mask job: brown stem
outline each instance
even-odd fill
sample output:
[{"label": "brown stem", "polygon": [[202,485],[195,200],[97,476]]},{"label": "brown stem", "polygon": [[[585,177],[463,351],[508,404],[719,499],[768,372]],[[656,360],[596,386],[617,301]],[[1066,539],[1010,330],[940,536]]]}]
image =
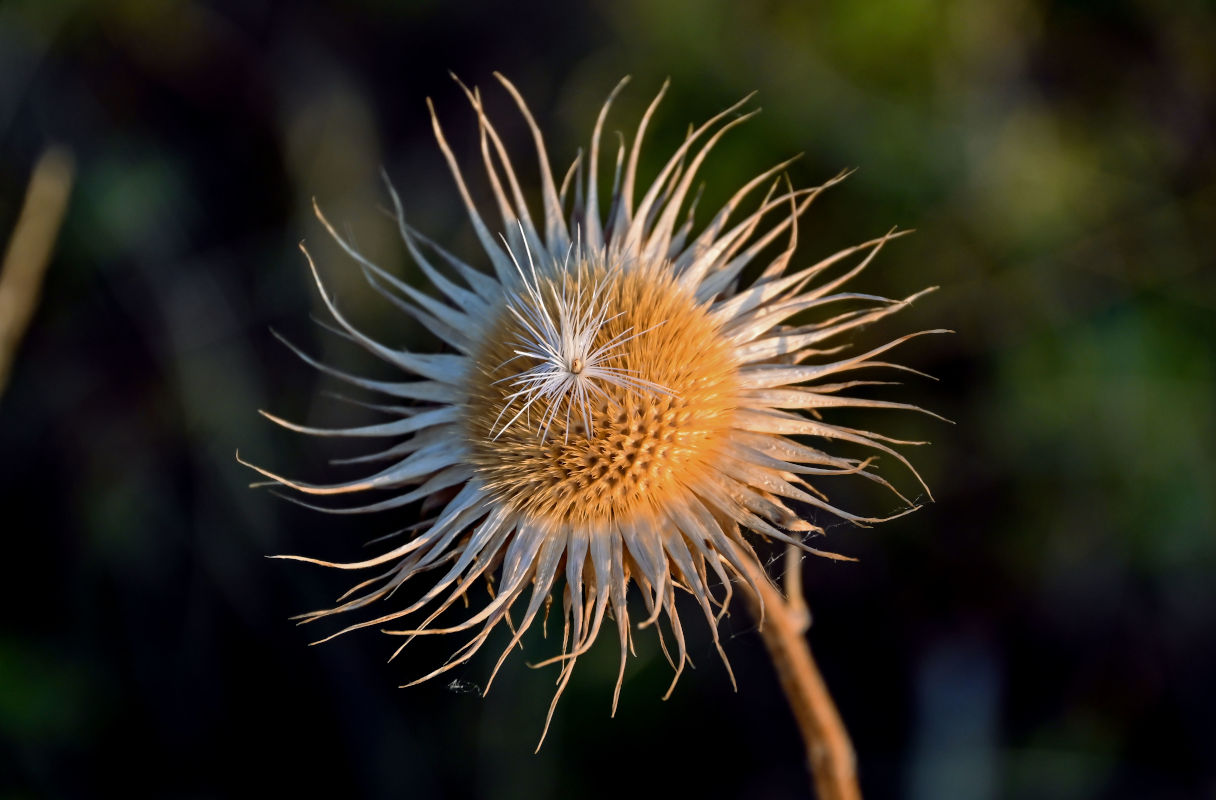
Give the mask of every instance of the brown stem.
[{"label": "brown stem", "polygon": [[8,244],[0,270],[0,393],[4,391],[19,344],[36,310],[45,271],[60,227],[72,184],[73,164],[70,154],[60,148],[51,148],[39,159],[31,177],[22,209]]},{"label": "brown stem", "polygon": [[821,800],[861,800],[856,775],[855,755],[847,732],[810,651],[802,620],[806,618],[785,599],[758,562],[745,558],[739,560],[746,567],[747,579],[741,583],[753,614],[760,623],[760,632],[769,652],[805,743],[807,758],[817,796]]}]

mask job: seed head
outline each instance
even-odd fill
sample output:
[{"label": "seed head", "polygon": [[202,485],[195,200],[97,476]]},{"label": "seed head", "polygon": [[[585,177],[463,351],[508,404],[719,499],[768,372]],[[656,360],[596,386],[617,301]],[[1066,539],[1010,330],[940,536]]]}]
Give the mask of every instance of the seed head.
[{"label": "seed head", "polygon": [[[825,421],[820,413],[835,406],[918,410],[907,404],[853,396],[852,390],[876,382],[852,377],[858,371],[899,368],[879,357],[916,333],[850,356],[848,336],[912,302],[841,290],[872,261],[894,231],[790,272],[800,216],[840,175],[812,189],[783,188],[784,161],[749,181],[698,229],[690,190],[702,162],[722,136],[752,115],[735,115],[747,98],[692,131],[638,200],[636,190],[640,145],[666,84],[641,119],[631,146],[618,148],[606,214],[601,214],[600,134],[619,83],[598,115],[585,161],[580,154],[558,187],[540,131],[514,85],[498,76],[530,127],[540,167],[541,219],[533,219],[507,151],[475,91],[463,88],[478,118],[482,161],[502,226],[487,221],[477,209],[432,108],[433,127],[485,257],[467,264],[409,226],[393,186],[388,187],[404,246],[440,296],[407,285],[363,256],[317,211],[321,222],[379,292],[446,342],[450,352],[425,354],[391,348],[363,333],[342,315],[308,258],[322,299],[345,335],[413,380],[374,380],[319,363],[289,344],[307,363],[358,387],[408,404],[384,408],[388,421],[344,430],[317,429],[266,416],[289,429],[313,435],[386,438],[390,447],[348,462],[387,465],[365,477],[328,484],[302,483],[253,466],[273,484],[307,495],[374,493],[379,499],[357,507],[314,507],[333,513],[370,512],[415,504],[434,513],[370,558],[348,563],[284,556],[340,569],[372,572],[331,607],[302,616],[305,622],[382,607],[337,633],[373,626],[407,641],[418,635],[464,634],[470,637],[447,662],[414,682],[429,679],[468,661],[506,620],[513,632],[490,677],[557,594],[565,622],[559,654],[543,663],[561,665],[549,719],[579,657],[589,649],[610,616],[621,650],[614,712],[630,645],[629,586],[635,586],[647,613],[640,628],[664,620],[675,652],[659,637],[678,678],[688,658],[675,590],[688,592],[700,607],[719,652],[717,621],[729,606],[733,581],[750,581],[757,537],[833,558],[807,542],[823,530],[806,519],[820,513],[861,525],[880,521],[835,507],[813,482],[821,476],[857,475],[892,489],[909,511],[912,505],[875,471],[875,461],[828,453],[836,442],[851,443],[910,465],[892,445],[913,444]],[[458,603],[480,580],[493,581],[492,600],[470,612]],[[409,600],[398,588],[424,573],[430,582]],[[782,236],[787,245],[767,263],[748,270]],[[739,208],[767,183],[767,194],[738,220]]]}]

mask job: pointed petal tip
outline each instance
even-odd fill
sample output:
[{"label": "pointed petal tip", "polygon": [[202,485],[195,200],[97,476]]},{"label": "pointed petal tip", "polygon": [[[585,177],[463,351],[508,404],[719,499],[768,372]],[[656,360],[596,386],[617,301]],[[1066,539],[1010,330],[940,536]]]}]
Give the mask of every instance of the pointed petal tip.
[{"label": "pointed petal tip", "polygon": [[917,300],[941,289],[939,285],[932,285],[922,289],[897,302],[902,305],[911,305]]},{"label": "pointed petal tip", "polygon": [[[238,449],[235,453],[235,458],[238,463],[259,473],[272,479],[276,477],[268,473],[263,469],[255,464],[241,457]],[[249,485],[251,488],[258,488],[264,484],[260,482]]]},{"label": "pointed petal tip", "polygon": [[496,70],[492,72],[493,77],[497,80],[510,91],[516,89],[515,85],[500,71]]}]

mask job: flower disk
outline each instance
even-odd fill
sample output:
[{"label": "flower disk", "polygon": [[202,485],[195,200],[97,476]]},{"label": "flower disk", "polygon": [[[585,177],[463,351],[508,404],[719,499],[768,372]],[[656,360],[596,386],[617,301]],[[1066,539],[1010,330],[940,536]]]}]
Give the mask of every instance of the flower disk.
[{"label": "flower disk", "polygon": [[[498,629],[512,630],[490,677],[557,596],[564,620],[559,654],[544,663],[561,665],[549,718],[578,658],[592,646],[607,618],[613,621],[621,651],[614,710],[631,644],[631,586],[645,607],[643,627],[653,624],[678,679],[688,659],[676,592],[688,593],[703,616],[724,663],[717,627],[738,581],[754,591],[764,563],[751,544],[756,537],[838,559],[807,544],[809,535],[824,532],[805,518],[812,512],[862,525],[880,520],[835,507],[817,484],[832,476],[858,476],[890,489],[908,511],[914,506],[874,471],[876,453],[912,468],[893,446],[911,444],[824,420],[822,413],[841,406],[917,410],[906,404],[852,395],[853,388],[881,383],[852,377],[858,370],[903,369],[878,357],[915,335],[897,338],[867,352],[848,354],[848,335],[903,308],[918,295],[900,301],[842,290],[895,234],[889,233],[790,272],[800,216],[837,177],[814,189],[789,189],[780,163],[747,182],[698,229],[692,186],[699,168],[721,136],[751,116],[734,114],[746,99],[693,129],[647,188],[635,198],[641,142],[666,86],[641,118],[631,146],[618,148],[611,187],[601,208],[600,140],[615,89],[595,122],[586,159],[580,154],[558,187],[540,131],[515,87],[499,76],[529,126],[540,171],[542,217],[534,220],[507,151],[475,91],[463,89],[477,116],[482,166],[502,224],[496,232],[475,205],[461,168],[432,110],[433,128],[483,253],[470,265],[407,225],[397,194],[388,185],[401,238],[414,261],[441,297],[418,290],[364,257],[317,211],[323,225],[378,292],[441,339],[451,352],[426,354],[390,347],[362,332],[341,313],[308,257],[321,296],[343,336],[412,378],[393,381],[360,377],[320,363],[289,344],[305,361],[347,383],[394,401],[362,404],[390,419],[341,431],[308,427],[265,415],[285,428],[311,435],[391,439],[390,446],[343,463],[381,465],[370,475],[322,484],[298,482],[254,466],[270,483],[311,497],[377,493],[376,500],[352,507],[304,505],[339,514],[417,507],[421,521],[387,538],[377,554],[357,562],[333,562],[298,556],[283,557],[370,574],[331,606],[302,616],[306,622],[384,606],[335,634],[373,625],[392,637],[463,633],[469,637],[447,662],[417,680],[426,680],[469,661]],[[492,586],[491,597],[480,609],[467,601],[482,580]],[[828,452],[838,441],[872,454],[867,459]],[[738,210],[767,183],[767,193],[744,215]],[[422,585],[398,591],[420,575]]]},{"label": "flower disk", "polygon": [[[628,271],[598,269],[579,282],[583,295],[594,295],[606,313],[589,338],[589,353],[602,349],[621,376],[589,377],[581,403],[573,390],[555,398],[539,397],[526,411],[520,407],[531,398],[514,387],[523,360],[517,350],[533,340],[535,328],[526,324],[527,314],[504,312],[492,328],[484,349],[473,357],[477,366],[469,390],[468,428],[473,458],[490,492],[525,515],[558,523],[622,520],[663,508],[672,493],[701,480],[718,455],[735,406],[735,363],[730,349],[707,314],[660,269]],[[562,284],[550,277],[540,289],[542,304],[526,298],[541,315],[556,318],[562,299]],[[580,374],[570,373],[571,362],[556,365],[572,384],[590,372],[591,359],[581,359]],[[504,423],[517,413],[520,419],[504,427]]]}]

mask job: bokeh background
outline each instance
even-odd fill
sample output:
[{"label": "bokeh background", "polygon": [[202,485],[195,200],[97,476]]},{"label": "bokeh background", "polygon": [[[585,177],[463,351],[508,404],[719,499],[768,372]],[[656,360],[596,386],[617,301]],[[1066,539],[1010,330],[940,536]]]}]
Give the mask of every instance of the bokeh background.
[{"label": "bokeh background", "polygon": [[[666,75],[673,80],[642,165],[650,176],[686,129],[755,88],[764,113],[725,140],[705,168],[707,208],[762,168],[801,151],[792,180],[811,186],[850,166],[860,171],[817,203],[803,224],[799,264],[900,225],[919,231],[887,248],[856,288],[899,297],[931,284],[941,290],[856,340],[860,346],[927,326],[958,332],[905,344],[901,358],[940,379],[910,378],[885,396],[918,403],[952,419],[861,413],[836,419],[934,443],[910,453],[937,501],[876,529],[830,528],[828,544],[860,563],[804,562],[813,646],[857,747],[868,798],[1216,798],[1216,89],[1216,14],[1211,3],[1083,0],[758,2],[617,0],[589,3],[6,0],[0,7],[0,243],[14,226],[34,162],[52,142],[71,149],[77,177],[41,301],[0,404],[0,797],[319,795],[416,798],[807,797],[799,736],[743,609],[723,628],[740,687],[734,694],[702,626],[690,623],[695,670],[661,703],[670,673],[650,634],[640,634],[615,720],[608,713],[617,654],[608,640],[581,661],[542,752],[532,756],[555,674],[525,666],[556,647],[533,636],[482,700],[490,652],[439,683],[396,689],[441,661],[456,643],[421,641],[387,664],[394,642],[369,631],[308,648],[319,630],[293,627],[288,616],[325,605],[346,588],[347,576],[262,557],[289,551],[345,560],[406,517],[338,518],[311,513],[254,490],[234,451],[295,476],[321,479],[349,445],[299,439],[258,417],[259,407],[315,425],[370,417],[323,394],[334,387],[272,339],[271,326],[329,362],[384,375],[384,369],[309,321],[320,308],[296,244],[308,239],[349,314],[383,339],[425,347],[428,336],[367,290],[310,218],[312,196],[380,263],[417,280],[387,217],[379,168],[393,176],[414,225],[468,256],[476,247],[430,132],[424,97],[432,96],[460,158],[476,156],[475,121],[448,70],[483,88],[508,143],[526,158],[530,142],[491,71],[502,70],[523,90],[562,164],[586,143],[598,105],[623,73],[634,76],[609,124],[628,132]],[[842,485],[832,496],[878,514],[894,510],[891,499]],[[917,484],[888,463],[888,474],[910,493]]]}]

